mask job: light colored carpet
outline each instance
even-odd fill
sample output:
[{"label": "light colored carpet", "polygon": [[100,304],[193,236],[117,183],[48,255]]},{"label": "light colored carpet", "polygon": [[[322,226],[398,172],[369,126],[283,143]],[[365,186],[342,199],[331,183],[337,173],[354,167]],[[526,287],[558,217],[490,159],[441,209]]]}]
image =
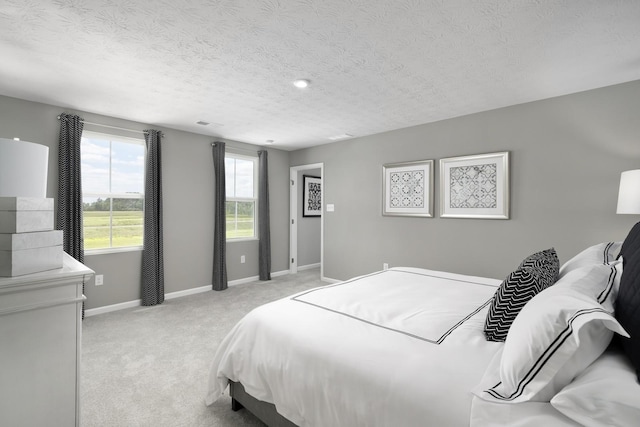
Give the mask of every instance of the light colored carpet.
[{"label": "light colored carpet", "polygon": [[209,408],[204,404],[209,368],[218,345],[235,323],[253,308],[288,295],[325,284],[320,281],[318,269],[275,278],[268,282],[257,282],[233,286],[222,292],[208,292],[170,300],[153,307],[139,307],[86,318],[83,323],[81,384],[81,422],[83,427],[111,426],[226,427],[265,426],[244,409],[237,412],[231,411],[229,397],[225,396]]}]

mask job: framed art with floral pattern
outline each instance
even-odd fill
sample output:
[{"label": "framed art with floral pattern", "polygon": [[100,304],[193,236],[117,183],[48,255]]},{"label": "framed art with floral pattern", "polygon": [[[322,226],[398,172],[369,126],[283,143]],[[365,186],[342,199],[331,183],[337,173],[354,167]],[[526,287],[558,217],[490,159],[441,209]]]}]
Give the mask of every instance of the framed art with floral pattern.
[{"label": "framed art with floral pattern", "polygon": [[472,218],[495,219],[509,219],[509,152],[492,153],[440,159],[440,215],[444,218]]},{"label": "framed art with floral pattern", "polygon": [[402,216],[433,217],[433,198],[434,160],[423,160],[411,162],[388,164],[383,165],[383,216]]}]

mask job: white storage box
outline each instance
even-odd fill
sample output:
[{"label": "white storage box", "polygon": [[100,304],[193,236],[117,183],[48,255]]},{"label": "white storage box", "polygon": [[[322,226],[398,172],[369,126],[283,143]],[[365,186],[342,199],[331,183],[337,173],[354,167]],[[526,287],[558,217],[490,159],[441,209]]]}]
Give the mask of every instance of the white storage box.
[{"label": "white storage box", "polygon": [[60,229],[51,231],[13,234],[0,234],[0,276],[5,277],[10,277],[56,269],[62,267],[63,259],[63,233]]},{"label": "white storage box", "polygon": [[0,197],[0,233],[9,233],[7,234],[54,230],[54,224],[53,199],[48,198],[8,197]]},{"label": "white storage box", "polygon": [[13,251],[54,246],[62,246],[63,242],[63,230],[52,230],[50,231],[36,232],[13,234],[0,234],[0,250],[15,250]]}]

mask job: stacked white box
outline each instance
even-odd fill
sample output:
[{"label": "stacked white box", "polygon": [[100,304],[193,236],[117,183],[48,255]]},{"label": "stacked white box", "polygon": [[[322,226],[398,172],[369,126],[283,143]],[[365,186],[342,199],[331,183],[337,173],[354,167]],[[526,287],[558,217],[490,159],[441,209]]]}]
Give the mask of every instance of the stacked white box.
[{"label": "stacked white box", "polygon": [[0,233],[20,233],[53,230],[54,223],[53,218],[53,199],[49,198],[13,197],[0,197]]},{"label": "stacked white box", "polygon": [[53,230],[53,199],[47,198],[15,197],[0,197],[0,277],[10,277],[50,270],[62,267],[63,253],[62,245],[63,235],[61,230]]}]

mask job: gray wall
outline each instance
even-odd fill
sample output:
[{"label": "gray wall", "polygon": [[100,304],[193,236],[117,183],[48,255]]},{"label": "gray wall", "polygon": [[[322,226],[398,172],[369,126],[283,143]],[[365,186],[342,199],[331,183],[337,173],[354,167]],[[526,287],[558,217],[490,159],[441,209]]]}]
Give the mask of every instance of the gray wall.
[{"label": "gray wall", "polygon": [[[50,149],[47,196],[55,198],[57,194],[57,166],[59,122],[55,117],[62,112],[78,113],[87,121],[138,130],[152,127],[163,131],[163,173],[165,293],[211,285],[213,246],[213,168],[210,144],[215,138],[206,136],[97,115],[65,108],[0,96],[0,136],[9,138],[18,137],[23,140],[48,145]],[[91,283],[86,289],[88,309],[140,299],[141,251],[128,252],[86,256],[85,263],[99,274],[104,274],[104,286],[96,287]],[[272,271],[288,270],[288,201],[289,153],[269,148],[269,171],[271,218]],[[258,275],[257,240],[228,244],[228,269],[229,281]],[[256,149],[257,147],[227,140],[227,146]],[[246,264],[240,264],[240,254],[246,254]],[[105,132],[105,128],[93,128],[87,124],[87,129]]]},{"label": "gray wall", "polygon": [[297,235],[298,267],[303,267],[309,265],[321,263],[321,217],[303,217],[303,203],[304,185],[303,175],[321,177],[321,168],[317,169],[298,171],[297,180],[299,187],[297,221],[298,226]]},{"label": "gray wall", "polygon": [[[384,261],[393,266],[414,266],[503,279],[526,256],[535,251],[555,247],[562,263],[588,245],[608,240],[622,240],[631,227],[640,217],[615,213],[620,172],[640,168],[640,81],[476,114],[293,152],[290,166],[324,162],[324,204],[335,204],[335,212],[325,213],[324,246],[324,273],[327,278],[343,279],[381,269]],[[504,151],[511,151],[511,220],[451,219],[439,218],[439,169],[436,161],[435,195],[436,218],[382,217],[382,164]]]},{"label": "gray wall", "polygon": [[[528,253],[554,246],[563,262],[589,244],[623,238],[639,217],[614,214],[620,171],[640,168],[640,81],[586,92],[472,115],[288,153],[269,148],[271,205],[272,272],[288,270],[289,166],[324,162],[323,189],[326,203],[335,204],[335,212],[325,213],[324,264],[326,277],[342,279],[380,269],[383,262],[502,278]],[[511,220],[496,220],[384,217],[381,213],[382,164],[499,151],[511,151]],[[166,293],[208,285],[211,281],[213,194],[213,172],[210,147],[211,137],[159,127],[167,135],[163,140],[163,163]],[[57,196],[57,144],[59,123],[55,116],[70,109],[0,96],[0,136],[50,145],[48,197]],[[140,251],[122,253],[88,256],[86,264],[105,276],[105,286],[86,288],[88,309],[140,298]],[[228,244],[229,280],[257,276],[257,240]],[[80,112],[87,121],[142,130],[149,125]],[[248,147],[242,143],[228,142],[236,147]],[[439,182],[436,165],[436,196]],[[240,265],[243,253],[248,261]]]}]

